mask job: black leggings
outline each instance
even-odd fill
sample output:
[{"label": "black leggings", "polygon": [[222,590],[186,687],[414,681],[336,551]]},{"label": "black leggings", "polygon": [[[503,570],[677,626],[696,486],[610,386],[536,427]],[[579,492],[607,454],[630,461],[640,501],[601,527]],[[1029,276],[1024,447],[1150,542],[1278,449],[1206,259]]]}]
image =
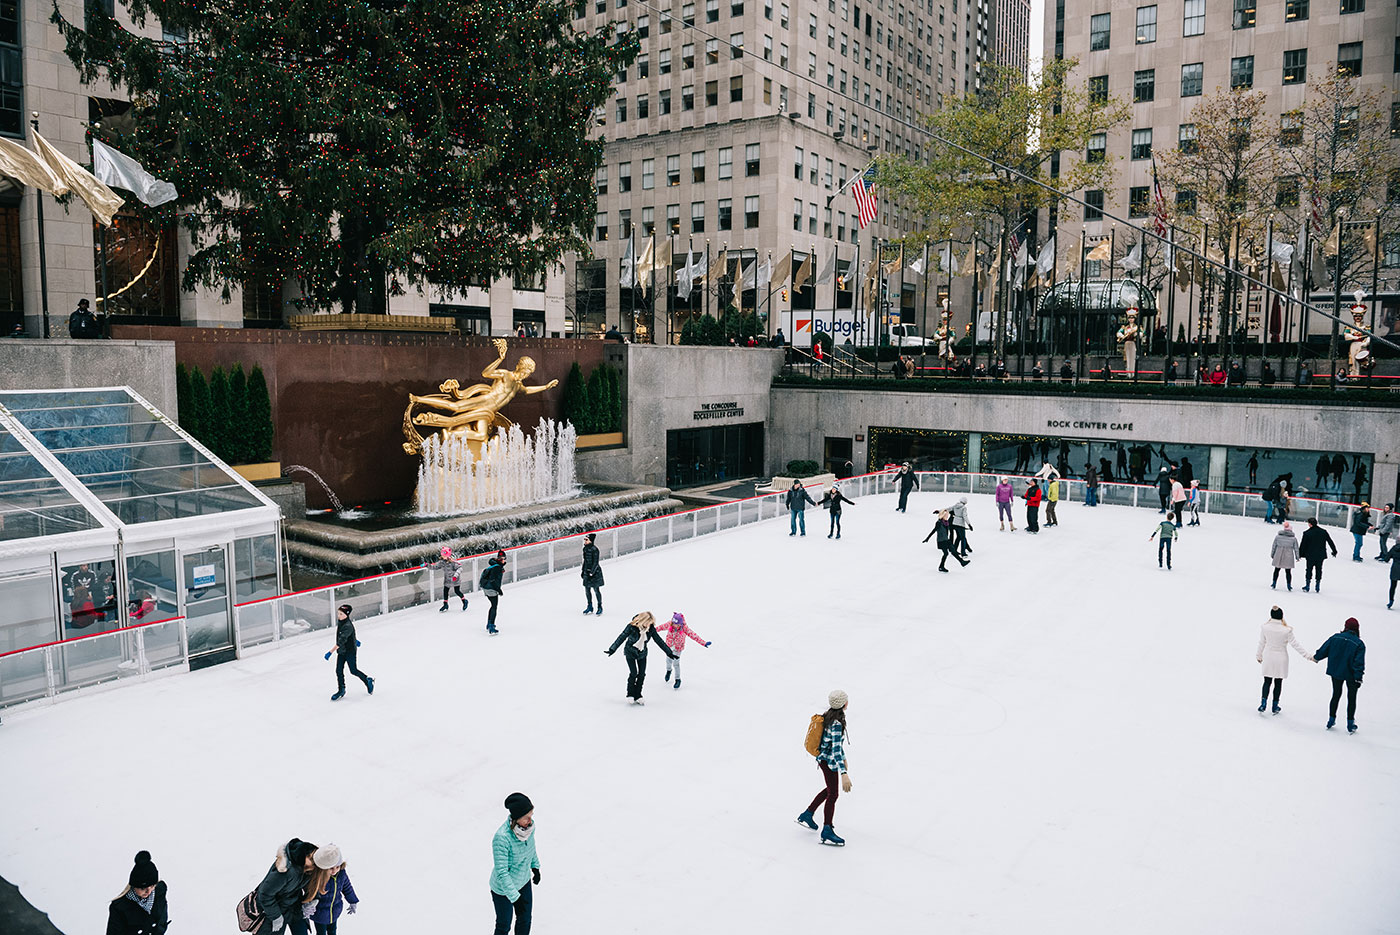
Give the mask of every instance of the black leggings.
[{"label": "black leggings", "polygon": [[1273,688],[1273,703],[1276,708],[1279,704],[1283,682],[1283,678],[1264,677],[1261,698],[1261,702],[1268,696],[1271,683]]},{"label": "black leggings", "polygon": [[442,599],[444,604],[448,602],[449,591],[455,591],[457,598],[465,598],[458,584],[445,582],[443,586],[443,595]]},{"label": "black leggings", "polygon": [[593,608],[595,594],[598,611],[601,611],[603,606],[601,595],[601,589],[593,586],[584,585],[589,609]]},{"label": "black leggings", "polygon": [[357,669],[357,649],[353,646],[347,651],[337,653],[336,673],[339,692],[344,693],[345,687],[345,669],[348,665],[349,670],[352,675],[361,679],[368,688],[370,678]]},{"label": "black leggings", "polygon": [[1395,578],[1391,578],[1389,586],[1389,601],[1393,602],[1395,595],[1397,584],[1400,579]]},{"label": "black leggings", "polygon": [[939,570],[946,570],[946,561],[950,554],[963,566],[968,564],[953,548],[952,544],[940,546],[942,554],[942,559],[939,566]]},{"label": "black leggings", "polygon": [[647,657],[646,652],[636,652],[628,650],[625,654],[629,669],[627,697],[640,700],[646,673]]},{"label": "black leggings", "polygon": [[1280,571],[1284,572],[1287,586],[1291,588],[1292,573],[1292,569],[1276,567],[1273,572],[1272,579],[1273,584],[1277,583]]},{"label": "black leggings", "polygon": [[498,606],[499,594],[487,595],[490,606],[486,625],[488,629],[494,629]]},{"label": "black leggings", "polygon": [[1333,690],[1329,706],[1329,716],[1335,718],[1339,701],[1344,684],[1347,692],[1347,721],[1355,721],[1356,695],[1360,686],[1360,680],[1332,677]]}]

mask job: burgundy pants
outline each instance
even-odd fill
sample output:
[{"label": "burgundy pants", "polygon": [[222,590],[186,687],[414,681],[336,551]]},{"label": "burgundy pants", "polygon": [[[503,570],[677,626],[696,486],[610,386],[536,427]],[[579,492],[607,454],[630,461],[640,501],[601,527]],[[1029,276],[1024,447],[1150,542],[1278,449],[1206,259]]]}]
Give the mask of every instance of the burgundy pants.
[{"label": "burgundy pants", "polygon": [[818,765],[823,775],[825,787],[812,801],[808,808],[808,813],[814,813],[818,806],[824,804],[824,824],[829,826],[833,824],[834,810],[839,793],[838,774],[830,769],[824,762],[818,761]]}]

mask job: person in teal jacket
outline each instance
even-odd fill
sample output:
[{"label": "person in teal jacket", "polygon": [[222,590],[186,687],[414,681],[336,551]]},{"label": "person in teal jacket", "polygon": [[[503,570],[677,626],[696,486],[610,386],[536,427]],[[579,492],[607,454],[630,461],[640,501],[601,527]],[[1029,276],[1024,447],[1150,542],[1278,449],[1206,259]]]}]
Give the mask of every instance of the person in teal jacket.
[{"label": "person in teal jacket", "polygon": [[513,915],[516,935],[530,935],[532,909],[532,882],[537,885],[540,880],[539,864],[534,840],[533,805],[525,794],[517,792],[507,796],[504,803],[510,817],[496,832],[492,840],[493,864],[490,886],[496,916],[495,935],[509,935]]}]

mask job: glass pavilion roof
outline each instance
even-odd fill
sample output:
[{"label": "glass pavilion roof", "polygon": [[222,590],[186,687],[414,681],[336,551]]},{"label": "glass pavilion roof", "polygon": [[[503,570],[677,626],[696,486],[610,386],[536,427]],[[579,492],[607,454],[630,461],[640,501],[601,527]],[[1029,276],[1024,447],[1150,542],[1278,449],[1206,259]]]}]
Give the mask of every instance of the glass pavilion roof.
[{"label": "glass pavilion roof", "polygon": [[0,542],[103,527],[112,528],[264,507],[271,504],[193,444],[189,435],[126,388],[0,391]]}]

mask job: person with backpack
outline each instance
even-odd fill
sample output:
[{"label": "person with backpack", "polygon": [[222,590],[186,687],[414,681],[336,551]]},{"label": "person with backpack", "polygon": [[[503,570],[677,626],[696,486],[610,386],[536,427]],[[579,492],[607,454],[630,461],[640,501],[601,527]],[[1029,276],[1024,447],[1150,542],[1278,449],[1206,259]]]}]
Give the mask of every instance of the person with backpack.
[{"label": "person with backpack", "polygon": [[665,642],[674,653],[674,657],[668,659],[664,681],[671,681],[674,669],[674,689],[678,689],[681,685],[680,664],[682,651],[684,650],[686,638],[689,637],[707,649],[712,644],[697,635],[687,624],[684,615],[676,611],[668,623],[657,625],[656,630],[666,632]]},{"label": "person with backpack", "polygon": [[1354,550],[1352,558],[1353,562],[1363,562],[1361,553],[1364,543],[1364,535],[1373,528],[1369,518],[1369,503],[1363,502],[1354,510],[1349,527],[1354,539]]},{"label": "person with backpack", "polygon": [[533,803],[524,793],[516,792],[506,798],[504,803],[509,819],[494,833],[492,841],[493,868],[490,881],[490,890],[496,918],[494,935],[509,935],[514,917],[516,935],[528,935],[531,929],[533,901],[532,886],[540,883],[540,867],[534,839]]},{"label": "person with backpack", "polygon": [[1155,537],[1159,537],[1159,545],[1158,558],[1159,568],[1163,568],[1163,555],[1165,554],[1166,563],[1165,568],[1170,571],[1172,567],[1171,553],[1172,549],[1172,543],[1179,535],[1176,526],[1170,515],[1159,522],[1158,526],[1149,537],[1149,542]]},{"label": "person with backpack", "polygon": [[336,935],[338,919],[348,904],[347,914],[356,914],[358,898],[348,876],[346,865],[340,850],[335,844],[329,844],[317,849],[313,856],[314,870],[306,889],[303,913],[314,926],[317,935]]},{"label": "person with backpack", "polygon": [[851,788],[844,751],[847,736],[846,717],[849,701],[847,694],[840,689],[829,692],[827,712],[810,718],[804,749],[815,759],[824,781],[824,787],[798,817],[797,822],[812,830],[819,830],[813,816],[819,805],[824,807],[820,843],[842,847],[846,842],[834,832],[834,811],[837,798],[842,791],[849,793]]},{"label": "person with backpack", "polygon": [[[335,652],[337,657],[336,670],[338,689],[331,697],[331,701],[339,701],[345,694],[345,671],[347,664],[352,675],[361,679],[370,695],[374,690],[374,679],[357,669],[357,651],[359,644],[351,618],[353,610],[350,604],[341,604],[337,610],[337,624]],[[329,651],[325,657],[331,656]]]},{"label": "person with backpack", "polygon": [[482,573],[479,580],[479,587],[490,603],[486,626],[487,633],[494,635],[498,633],[495,622],[498,608],[498,601],[503,589],[502,585],[505,560],[503,550],[491,558]]},{"label": "person with backpack", "polygon": [[897,484],[899,489],[899,498],[896,512],[907,512],[907,502],[911,490],[920,488],[919,482],[910,462],[904,461],[893,478],[893,482]]},{"label": "person with backpack", "polygon": [[1273,541],[1271,548],[1271,554],[1273,569],[1271,588],[1276,588],[1279,572],[1284,570],[1287,589],[1291,591],[1291,575],[1299,554],[1299,543],[1291,528],[1291,524],[1285,521]]},{"label": "person with backpack", "polygon": [[805,536],[805,509],[807,505],[817,505],[807,492],[800,479],[795,478],[785,496],[786,505],[790,515],[790,536],[797,536],[799,524],[801,528],[801,536]]},{"label": "person with backpack", "polygon": [[1311,661],[1312,657],[1300,645],[1292,628],[1284,619],[1282,609],[1276,606],[1271,608],[1269,620],[1262,626],[1256,652],[1256,659],[1262,665],[1263,684],[1258,712],[1264,713],[1271,686],[1273,691],[1272,714],[1280,714],[1280,699],[1283,681],[1287,677],[1289,660],[1287,652],[1289,645],[1301,656]]},{"label": "person with backpack", "polygon": [[833,483],[831,487],[824,493],[823,498],[819,505],[829,510],[830,514],[830,529],[827,538],[841,539],[841,521],[842,503],[853,505],[855,504],[841,492],[838,484]]},{"label": "person with backpack", "polygon": [[1356,696],[1364,676],[1365,646],[1359,635],[1359,622],[1352,616],[1345,621],[1344,629],[1330,637],[1313,655],[1313,661],[1328,660],[1327,675],[1332,678],[1333,690],[1329,705],[1329,717],[1326,727],[1330,730],[1335,724],[1338,703],[1344,686],[1347,692],[1347,718],[1348,734],[1353,733],[1358,729],[1355,720]]},{"label": "person with backpack", "polygon": [[587,600],[587,606],[583,612],[585,615],[594,613],[594,595],[597,599],[596,615],[601,615],[603,611],[601,588],[604,584],[604,578],[600,564],[600,552],[595,543],[596,534],[591,532],[585,535],[582,551],[582,561],[581,576]]},{"label": "person with backpack", "polygon": [[1298,550],[1300,557],[1306,562],[1304,592],[1314,590],[1319,594],[1322,575],[1322,567],[1327,555],[1327,549],[1331,550],[1332,557],[1336,557],[1337,549],[1329,533],[1318,525],[1315,518],[1309,517],[1306,522],[1308,528],[1303,532]]},{"label": "person with backpack", "polygon": [[449,591],[453,591],[461,601],[461,609],[466,612],[468,605],[468,600],[464,595],[460,588],[461,563],[454,558],[451,547],[443,546],[440,551],[440,559],[432,564],[430,568],[444,573],[442,604],[438,612],[447,612],[449,605]]},{"label": "person with backpack", "polygon": [[1011,531],[1015,531],[1014,522],[1011,506],[1014,495],[1013,488],[1007,477],[1002,476],[995,488],[995,499],[998,510],[1000,531],[1005,531],[1007,522],[1011,523]]},{"label": "person with backpack", "polygon": [[294,838],[279,848],[272,866],[254,892],[257,912],[263,917],[263,923],[255,930],[258,935],[274,935],[290,929],[293,935],[309,935],[309,924],[301,909],[302,896],[308,877],[315,870],[314,857],[317,845]]},{"label": "person with backpack", "polygon": [[1026,523],[1027,531],[1032,534],[1038,534],[1039,529],[1038,514],[1042,496],[1041,491],[1035,479],[1032,478],[1022,496],[1026,503]]},{"label": "person with backpack", "polygon": [[668,647],[654,627],[654,616],[649,612],[644,611],[634,616],[610,647],[603,652],[610,657],[625,641],[626,645],[624,652],[629,670],[627,695],[633,705],[643,705],[642,694],[646,671],[648,639],[653,640],[663,651],[671,662],[678,662],[679,655]]},{"label": "person with backpack", "polygon": [[129,874],[128,884],[121,894],[110,902],[106,935],[164,935],[169,925],[167,893],[167,886],[160,878],[149,851],[142,850],[135,855],[134,864]]},{"label": "person with backpack", "polygon": [[955,542],[955,536],[952,529],[950,512],[945,509],[938,514],[938,518],[934,527],[922,542],[927,543],[931,537],[937,536],[937,545],[943,554],[938,570],[947,574],[946,561],[950,553],[964,567],[969,564],[953,547]]}]

